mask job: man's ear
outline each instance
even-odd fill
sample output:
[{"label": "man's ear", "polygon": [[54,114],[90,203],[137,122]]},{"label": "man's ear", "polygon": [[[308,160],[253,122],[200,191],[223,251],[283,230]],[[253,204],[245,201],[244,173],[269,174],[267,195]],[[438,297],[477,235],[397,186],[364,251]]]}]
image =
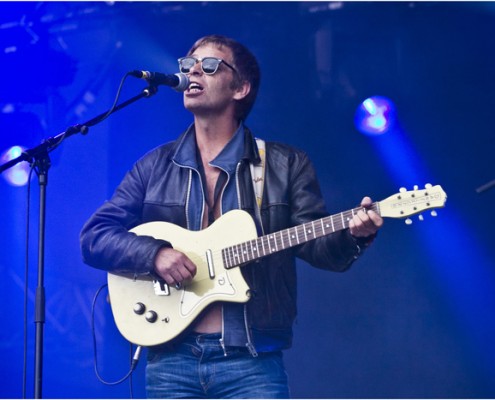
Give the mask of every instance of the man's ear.
[{"label": "man's ear", "polygon": [[235,89],[234,94],[234,99],[237,100],[241,100],[247,96],[250,93],[251,87],[250,83],[248,81],[244,81],[239,87]]}]

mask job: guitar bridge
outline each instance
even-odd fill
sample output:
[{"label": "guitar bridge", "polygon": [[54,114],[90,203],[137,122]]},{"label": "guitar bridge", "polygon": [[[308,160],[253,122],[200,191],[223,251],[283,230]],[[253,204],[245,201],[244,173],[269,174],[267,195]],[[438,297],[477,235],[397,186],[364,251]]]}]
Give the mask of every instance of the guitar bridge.
[{"label": "guitar bridge", "polygon": [[169,286],[168,284],[161,280],[153,280],[153,284],[155,295],[162,296],[168,296],[170,295],[170,291]]}]

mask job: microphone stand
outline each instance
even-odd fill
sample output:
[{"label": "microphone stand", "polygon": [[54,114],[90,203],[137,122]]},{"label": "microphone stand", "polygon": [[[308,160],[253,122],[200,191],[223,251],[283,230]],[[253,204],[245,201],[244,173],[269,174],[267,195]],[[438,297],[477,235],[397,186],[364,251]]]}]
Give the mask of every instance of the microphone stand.
[{"label": "microphone stand", "polygon": [[142,98],[150,97],[158,91],[156,85],[150,85],[139,94],[90,120],[82,124],[78,124],[70,127],[65,131],[44,141],[39,145],[31,149],[26,150],[18,157],[7,162],[0,166],[0,173],[12,167],[22,161],[27,161],[33,166],[38,177],[40,191],[39,216],[38,253],[38,280],[35,298],[35,357],[34,398],[42,398],[42,378],[43,356],[43,331],[45,320],[45,308],[46,302],[44,284],[45,227],[46,219],[46,189],[48,182],[48,173],[51,163],[48,153],[53,150],[61,144],[63,140],[75,134],[80,133],[84,135],[88,133],[89,127],[93,126],[104,120],[111,114],[129,105]]}]

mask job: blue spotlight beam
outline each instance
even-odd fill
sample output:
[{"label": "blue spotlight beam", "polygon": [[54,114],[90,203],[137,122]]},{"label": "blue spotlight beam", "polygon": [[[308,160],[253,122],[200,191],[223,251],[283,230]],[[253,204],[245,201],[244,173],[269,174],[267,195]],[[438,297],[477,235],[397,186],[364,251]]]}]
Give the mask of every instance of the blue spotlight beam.
[{"label": "blue spotlight beam", "polygon": [[[485,316],[493,312],[495,304],[495,274],[493,270],[493,263],[481,244],[483,239],[465,233],[472,231],[454,211],[456,199],[451,199],[449,209],[442,213],[445,217],[433,224],[421,225],[419,239],[432,264],[436,266],[432,271],[442,292],[450,302],[453,315],[457,316],[459,329],[467,340],[469,349],[479,361],[480,372],[488,383],[493,373],[493,361],[495,357],[495,346],[489,337],[495,332],[495,323]],[[395,182],[399,185],[411,186],[421,182],[433,181],[431,174],[406,134],[398,125],[386,135],[374,136],[371,139],[376,151],[380,153],[383,161],[387,166],[390,174]]]}]

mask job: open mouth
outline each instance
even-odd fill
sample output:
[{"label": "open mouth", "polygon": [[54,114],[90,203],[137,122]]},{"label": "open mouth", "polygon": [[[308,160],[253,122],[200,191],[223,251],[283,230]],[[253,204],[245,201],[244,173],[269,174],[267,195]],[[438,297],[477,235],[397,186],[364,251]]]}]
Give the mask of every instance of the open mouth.
[{"label": "open mouth", "polygon": [[198,93],[202,91],[203,91],[203,87],[196,82],[191,82],[188,88],[188,92],[193,93]]}]

